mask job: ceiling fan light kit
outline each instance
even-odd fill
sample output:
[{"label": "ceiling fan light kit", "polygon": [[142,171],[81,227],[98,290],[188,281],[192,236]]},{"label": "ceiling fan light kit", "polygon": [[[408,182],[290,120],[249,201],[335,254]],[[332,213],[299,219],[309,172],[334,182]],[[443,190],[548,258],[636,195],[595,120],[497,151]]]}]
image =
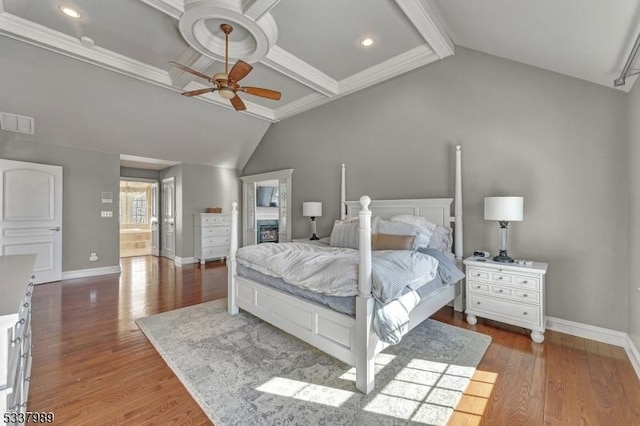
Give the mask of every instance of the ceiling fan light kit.
[{"label": "ceiling fan light kit", "polygon": [[217,73],[210,77],[205,74],[192,69],[184,65],[172,62],[178,68],[208,81],[212,86],[211,88],[201,89],[185,92],[181,94],[190,97],[196,96],[217,91],[221,97],[230,101],[235,110],[240,111],[247,110],[244,102],[238,97],[237,92],[243,92],[252,95],[274,100],[280,100],[281,96],[280,92],[267,89],[252,87],[244,87],[237,83],[248,75],[253,68],[251,65],[241,60],[237,61],[230,71],[228,70],[229,58],[229,34],[233,31],[233,27],[228,24],[224,23],[220,25],[220,29],[225,35],[225,67],[224,72]]}]

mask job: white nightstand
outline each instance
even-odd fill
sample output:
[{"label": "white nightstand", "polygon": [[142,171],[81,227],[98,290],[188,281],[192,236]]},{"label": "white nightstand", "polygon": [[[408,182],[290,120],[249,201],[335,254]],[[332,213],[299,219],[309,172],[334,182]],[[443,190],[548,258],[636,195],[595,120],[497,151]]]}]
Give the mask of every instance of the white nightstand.
[{"label": "white nightstand", "polygon": [[515,263],[501,263],[490,260],[480,261],[474,257],[470,257],[464,260],[466,267],[466,296],[467,304],[465,312],[467,316],[467,322],[474,326],[477,322],[477,316],[531,329],[531,337],[534,342],[542,343],[544,339],[545,325],[545,276],[549,264],[542,262],[534,262],[529,266],[522,265]]}]

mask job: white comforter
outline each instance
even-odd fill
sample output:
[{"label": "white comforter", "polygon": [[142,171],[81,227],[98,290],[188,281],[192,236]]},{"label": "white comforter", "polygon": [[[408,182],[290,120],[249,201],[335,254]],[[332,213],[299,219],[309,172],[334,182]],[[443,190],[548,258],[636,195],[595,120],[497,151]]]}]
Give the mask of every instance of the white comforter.
[{"label": "white comforter", "polygon": [[[333,296],[357,296],[359,250],[330,247],[323,247],[300,243],[268,243],[239,248],[236,255],[238,263],[267,275],[283,279],[287,283],[312,291]],[[374,251],[372,257],[372,284],[374,297],[383,303],[394,299],[399,296],[405,287],[416,289],[435,278],[439,262],[432,257],[418,252],[404,251]]]}]

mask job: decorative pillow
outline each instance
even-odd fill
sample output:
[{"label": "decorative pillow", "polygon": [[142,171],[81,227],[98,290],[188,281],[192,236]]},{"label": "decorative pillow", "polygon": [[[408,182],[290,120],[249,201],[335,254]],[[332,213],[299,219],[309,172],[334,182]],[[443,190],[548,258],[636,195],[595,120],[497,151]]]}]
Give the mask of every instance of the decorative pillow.
[{"label": "decorative pillow", "polygon": [[398,235],[377,233],[372,235],[372,250],[413,250],[416,238],[416,236],[410,235]]},{"label": "decorative pillow", "polygon": [[384,234],[403,235],[411,235],[416,237],[415,245],[416,244],[415,249],[420,248],[425,248],[429,246],[429,235],[420,227],[408,223],[385,220],[379,220],[376,232]]},{"label": "decorative pillow", "polygon": [[437,225],[431,238],[428,247],[444,252],[450,252],[453,244],[452,231],[451,227],[445,227]]},{"label": "decorative pillow", "polygon": [[409,215],[397,215],[392,217],[390,221],[407,223],[422,228],[427,235],[430,236],[432,235],[438,225],[431,222],[425,218],[419,216]]},{"label": "decorative pillow", "polygon": [[[338,247],[358,249],[359,247],[359,217],[353,217],[343,220],[336,220],[330,237],[330,246],[334,247]],[[376,232],[379,217],[375,216],[372,220],[371,226],[372,234]]]}]

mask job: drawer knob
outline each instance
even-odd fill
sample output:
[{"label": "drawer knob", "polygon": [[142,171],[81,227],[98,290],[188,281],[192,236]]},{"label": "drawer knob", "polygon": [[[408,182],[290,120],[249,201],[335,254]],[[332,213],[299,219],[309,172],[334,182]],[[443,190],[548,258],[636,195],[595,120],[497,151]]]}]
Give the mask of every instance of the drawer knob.
[{"label": "drawer knob", "polygon": [[502,280],[503,280],[503,277],[501,276],[497,279]]},{"label": "drawer knob", "polygon": [[528,282],[529,281],[525,280],[524,279],[523,284],[527,284]]},{"label": "drawer knob", "polygon": [[476,304],[479,305],[482,303],[479,301],[477,301]]},{"label": "drawer knob", "polygon": [[29,303],[27,302],[26,301],[23,305],[24,308],[28,308],[29,307]]},{"label": "drawer knob", "polygon": [[25,324],[25,319],[24,318],[20,319],[16,324],[16,327],[18,327]]},{"label": "drawer knob", "polygon": [[503,289],[499,289],[499,293],[503,293]]},{"label": "drawer knob", "polygon": [[523,315],[526,315],[524,316],[528,315],[528,312],[524,311],[526,312],[523,312]]},{"label": "drawer knob", "polygon": [[482,275],[480,273],[476,273],[476,276],[479,277]]},{"label": "drawer knob", "polygon": [[523,294],[523,297],[526,297],[524,298],[528,297],[528,294]]},{"label": "drawer knob", "polygon": [[19,337],[15,338],[17,339],[11,340],[11,344],[14,345],[19,345],[21,342],[21,338]]},{"label": "drawer knob", "polygon": [[476,288],[479,289],[482,287],[479,285],[477,285]]}]

